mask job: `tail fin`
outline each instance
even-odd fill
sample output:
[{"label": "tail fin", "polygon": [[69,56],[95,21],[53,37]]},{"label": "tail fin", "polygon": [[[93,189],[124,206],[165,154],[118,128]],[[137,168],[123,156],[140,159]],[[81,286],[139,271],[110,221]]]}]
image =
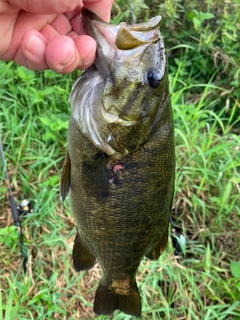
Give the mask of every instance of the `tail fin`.
[{"label": "tail fin", "polygon": [[138,317],[142,316],[141,315],[141,300],[139,292],[135,281],[133,286],[124,294],[124,291],[118,293],[113,289],[106,286],[99,285],[96,292],[95,296],[94,305],[94,312],[99,315],[108,315],[112,313],[118,309],[123,312],[130,315]]}]

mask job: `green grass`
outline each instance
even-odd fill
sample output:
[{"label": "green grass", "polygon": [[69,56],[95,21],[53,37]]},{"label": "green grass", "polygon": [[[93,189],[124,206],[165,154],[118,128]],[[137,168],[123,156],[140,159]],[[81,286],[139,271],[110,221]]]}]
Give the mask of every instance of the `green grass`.
[{"label": "green grass", "polygon": [[[183,54],[179,58],[179,63],[170,67],[170,83],[175,124],[177,164],[176,173],[176,191],[172,213],[176,224],[182,231],[187,240],[180,257],[174,256],[174,250],[170,240],[166,250],[159,261],[154,262],[144,259],[137,275],[138,284],[142,298],[143,310],[141,319],[240,319],[240,235],[239,231],[240,219],[240,149],[239,120],[236,116],[239,108],[238,100],[230,98],[230,108],[217,108],[227,90],[224,86],[215,84],[211,78],[200,82],[194,73],[189,71],[189,46],[182,46]],[[71,253],[75,231],[75,224],[70,212],[68,200],[63,205],[59,198],[59,177],[67,146],[67,126],[70,109],[68,102],[69,91],[77,73],[66,76],[58,75],[50,71],[40,73],[29,71],[13,64],[0,62],[0,133],[14,195],[18,202],[22,199],[31,199],[34,204],[34,214],[21,218],[24,237],[24,241],[28,251],[28,272],[24,276],[17,231],[13,225],[7,197],[7,191],[3,169],[0,179],[0,320],[25,319],[65,319],[69,320],[82,319],[112,319],[112,317],[95,316],[92,310],[94,293],[102,273],[98,265],[88,272],[76,273],[72,268]],[[115,311],[114,320],[134,318]]]}]

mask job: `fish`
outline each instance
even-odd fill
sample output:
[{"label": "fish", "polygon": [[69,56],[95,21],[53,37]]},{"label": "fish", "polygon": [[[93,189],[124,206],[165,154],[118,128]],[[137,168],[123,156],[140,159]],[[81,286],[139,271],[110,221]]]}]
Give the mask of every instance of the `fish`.
[{"label": "fish", "polygon": [[167,56],[162,36],[160,32],[161,16],[157,16],[144,23],[129,25],[122,23],[115,25],[104,22],[91,12],[83,8],[83,20],[86,32],[97,41],[96,57],[94,65],[81,74],[73,86],[70,96],[71,112],[68,131],[68,151],[64,161],[60,184],[60,194],[63,202],[69,192],[71,209],[77,226],[77,232],[74,242],[72,256],[74,268],[78,271],[91,269],[98,260],[102,270],[102,276],[95,294],[93,310],[97,315],[110,315],[117,309],[126,314],[138,317],[141,315],[141,299],[136,280],[136,274],[141,261],[145,257],[154,260],[158,259],[167,245],[169,222],[174,190],[175,158],[174,128],[169,89]]}]

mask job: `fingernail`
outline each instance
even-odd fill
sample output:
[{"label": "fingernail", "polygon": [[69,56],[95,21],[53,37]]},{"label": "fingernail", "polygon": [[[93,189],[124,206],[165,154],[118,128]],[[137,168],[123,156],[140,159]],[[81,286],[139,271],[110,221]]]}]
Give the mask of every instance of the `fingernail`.
[{"label": "fingernail", "polygon": [[34,34],[29,38],[29,39],[26,47],[28,52],[34,56],[40,56],[45,54],[45,44],[39,37]]},{"label": "fingernail", "polygon": [[68,54],[68,56],[61,64],[61,72],[65,71],[66,67],[69,67],[75,62],[76,58],[75,48],[74,47],[72,48],[71,49]]}]

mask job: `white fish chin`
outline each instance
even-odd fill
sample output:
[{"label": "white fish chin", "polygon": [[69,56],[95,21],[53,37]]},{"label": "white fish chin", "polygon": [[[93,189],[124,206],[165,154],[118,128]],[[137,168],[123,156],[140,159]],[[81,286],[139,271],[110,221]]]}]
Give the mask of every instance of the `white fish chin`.
[{"label": "white fish chin", "polygon": [[79,77],[73,86],[71,94],[69,99],[72,107],[71,113],[74,119],[77,123],[80,131],[98,150],[101,150],[109,156],[116,155],[120,155],[119,151],[115,150],[109,143],[114,140],[114,138],[107,126],[114,123],[123,126],[132,126],[137,122],[123,119],[116,115],[112,114],[105,109],[102,100],[99,100],[99,96],[96,91],[98,86],[103,80],[98,71],[93,69],[89,78],[87,75],[83,85],[82,84],[83,82],[81,78],[85,75]]}]

